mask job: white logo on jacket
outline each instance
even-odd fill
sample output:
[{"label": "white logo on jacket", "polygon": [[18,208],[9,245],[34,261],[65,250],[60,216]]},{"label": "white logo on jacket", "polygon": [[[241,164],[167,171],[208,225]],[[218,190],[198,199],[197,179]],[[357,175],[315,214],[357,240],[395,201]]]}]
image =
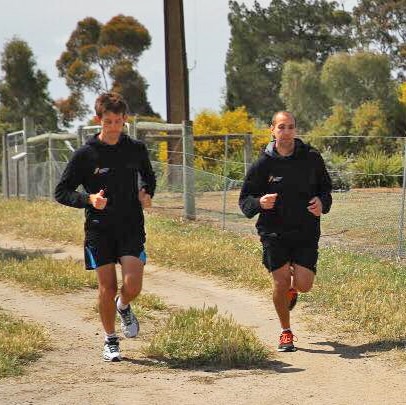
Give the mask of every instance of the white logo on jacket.
[{"label": "white logo on jacket", "polygon": [[110,168],[97,168],[94,170],[94,174],[104,174],[109,172]]}]

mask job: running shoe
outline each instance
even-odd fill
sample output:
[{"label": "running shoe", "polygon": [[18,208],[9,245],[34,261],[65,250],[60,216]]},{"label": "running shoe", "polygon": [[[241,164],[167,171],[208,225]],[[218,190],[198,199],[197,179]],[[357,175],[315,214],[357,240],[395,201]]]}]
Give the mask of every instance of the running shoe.
[{"label": "running shoe", "polygon": [[104,361],[114,362],[118,362],[121,361],[121,356],[119,350],[119,339],[120,338],[117,337],[113,338],[109,338],[105,341],[104,345],[103,356]]},{"label": "running shoe", "polygon": [[297,302],[298,296],[298,291],[294,288],[290,288],[287,293],[288,299],[289,305],[288,303],[289,310],[290,312],[294,308]]},{"label": "running shoe", "polygon": [[[121,328],[123,333],[126,338],[133,338],[137,336],[139,332],[139,323],[132,310],[129,304],[126,309],[122,310],[117,307],[117,311],[120,316],[121,320]],[[116,306],[119,297],[116,297]]]},{"label": "running shoe", "polygon": [[296,339],[296,338],[290,330],[286,330],[288,331],[283,331],[280,336],[279,344],[278,348],[278,352],[292,352],[296,351],[296,349],[293,343],[294,339]]}]

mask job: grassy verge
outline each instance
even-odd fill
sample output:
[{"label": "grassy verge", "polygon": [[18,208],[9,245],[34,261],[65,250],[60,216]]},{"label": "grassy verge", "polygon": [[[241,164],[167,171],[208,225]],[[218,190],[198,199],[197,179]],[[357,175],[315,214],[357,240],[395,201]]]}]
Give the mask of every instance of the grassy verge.
[{"label": "grassy verge", "polygon": [[399,341],[406,337],[406,318],[404,307],[406,300],[406,267],[397,263],[391,263],[377,260],[370,256],[362,256],[337,249],[329,248],[322,251],[319,264],[320,269],[315,287],[311,293],[304,296],[313,305],[314,310],[322,313],[327,310],[344,323],[340,330],[351,332],[362,331],[374,336],[375,340],[391,342]]},{"label": "grassy verge", "polygon": [[156,263],[181,269],[190,272],[221,277],[233,285],[246,287],[256,290],[271,291],[271,281],[269,276],[264,270],[261,263],[262,247],[256,239],[243,236],[239,234],[227,231],[222,231],[202,224],[186,222],[182,220],[163,217],[156,215],[149,215],[147,228],[148,232],[148,251],[151,258]]},{"label": "grassy verge", "polygon": [[19,256],[13,257],[10,253],[6,254],[0,252],[0,280],[14,281],[33,289],[48,291],[55,293],[68,292],[87,287],[93,288],[97,288],[97,281],[94,272],[85,272],[82,264],[70,259],[64,260],[56,260],[40,255],[35,255]]},{"label": "grassy verge", "polygon": [[25,365],[30,362],[36,360],[40,356],[42,351],[48,348],[48,340],[47,336],[41,327],[25,323],[20,320],[16,320],[6,315],[0,309],[0,378],[11,376],[20,375]]},{"label": "grassy verge", "polygon": [[150,344],[145,350],[145,354],[149,357],[164,361],[173,367],[192,367],[206,365],[221,367],[244,367],[258,365],[267,360],[269,351],[249,329],[237,325],[233,319],[224,317],[219,315],[215,306],[201,309],[192,308],[178,311],[171,315],[166,325],[155,335]]}]

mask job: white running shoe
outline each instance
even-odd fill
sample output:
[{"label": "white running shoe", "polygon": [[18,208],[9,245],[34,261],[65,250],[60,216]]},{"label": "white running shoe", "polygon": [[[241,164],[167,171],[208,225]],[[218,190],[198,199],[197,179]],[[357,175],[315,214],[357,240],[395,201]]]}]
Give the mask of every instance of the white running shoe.
[{"label": "white running shoe", "polygon": [[[120,316],[121,320],[121,328],[123,333],[126,338],[133,338],[137,336],[139,332],[140,326],[139,328],[139,323],[132,310],[129,304],[126,309],[122,310],[117,307],[117,311]],[[118,300],[118,296],[116,299],[116,305]]]},{"label": "white running shoe", "polygon": [[103,357],[104,361],[117,362],[121,361],[121,356],[119,350],[119,338],[117,337],[115,338],[110,338],[106,340],[104,344]]}]

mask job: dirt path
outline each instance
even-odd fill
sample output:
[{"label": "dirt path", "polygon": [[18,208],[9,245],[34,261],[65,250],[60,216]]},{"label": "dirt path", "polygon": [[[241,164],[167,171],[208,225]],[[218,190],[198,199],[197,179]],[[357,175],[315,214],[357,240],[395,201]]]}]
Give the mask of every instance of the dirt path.
[{"label": "dirt path", "polygon": [[[0,404],[199,404],[320,404],[406,404],[406,370],[394,369],[373,357],[369,357],[362,346],[348,347],[308,330],[297,324],[300,314],[300,306],[294,313],[295,333],[299,336],[298,351],[294,353],[275,354],[276,358],[269,368],[261,370],[227,370],[214,372],[209,370],[172,370],[155,366],[144,360],[138,352],[143,343],[142,338],[134,340],[123,340],[121,346],[125,362],[106,364],[100,358],[102,337],[98,320],[89,319],[89,308],[95,304],[95,291],[88,291],[60,296],[43,295],[6,283],[0,283],[0,306],[23,318],[44,324],[51,333],[53,349],[32,365],[25,376],[0,380]],[[230,289],[215,281],[171,270],[163,269],[149,264],[146,269],[144,290],[161,296],[166,303],[180,307],[217,305],[220,311],[230,314],[240,323],[254,328],[261,339],[274,345],[279,328],[270,300],[241,289]],[[71,256],[81,258],[81,249],[76,247],[62,247],[56,251],[50,243],[16,240],[0,234],[0,248],[40,248],[55,257]]]}]

